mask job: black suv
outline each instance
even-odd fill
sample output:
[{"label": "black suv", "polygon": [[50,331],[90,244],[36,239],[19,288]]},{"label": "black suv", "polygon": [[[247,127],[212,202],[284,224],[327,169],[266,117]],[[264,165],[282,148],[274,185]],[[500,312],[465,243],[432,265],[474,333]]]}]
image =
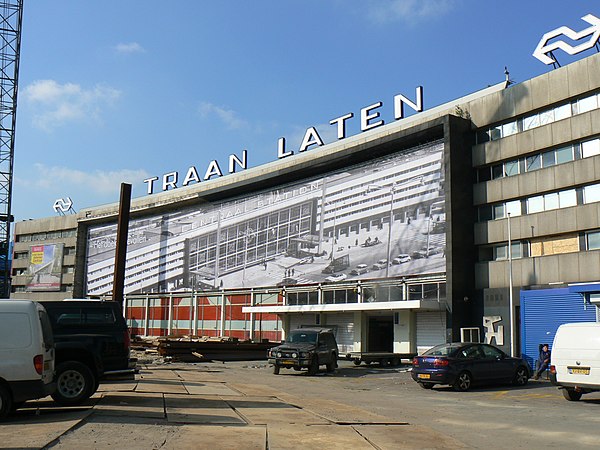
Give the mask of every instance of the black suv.
[{"label": "black suv", "polygon": [[308,369],[308,375],[315,375],[318,371],[320,365],[326,365],[328,372],[332,372],[337,366],[338,348],[333,332],[329,329],[315,328],[303,328],[291,331],[283,344],[269,350],[268,357],[268,362],[273,365],[273,374],[279,374],[281,368],[294,368],[294,370]]},{"label": "black suv", "polygon": [[62,405],[75,405],[80,404],[96,392],[101,379],[110,374],[134,374],[134,369],[130,363],[130,337],[127,325],[121,311],[121,306],[118,302],[87,300],[67,300],[63,301],[42,301],[50,319],[54,336],[56,351],[56,373],[57,389],[52,396],[55,401]]}]

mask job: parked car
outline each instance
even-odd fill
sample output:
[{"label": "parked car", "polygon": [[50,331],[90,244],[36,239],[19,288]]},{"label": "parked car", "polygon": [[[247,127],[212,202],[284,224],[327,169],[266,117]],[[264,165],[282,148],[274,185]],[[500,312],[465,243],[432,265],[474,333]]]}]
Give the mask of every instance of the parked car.
[{"label": "parked car", "polygon": [[412,260],[413,259],[418,259],[427,258],[428,256],[426,249],[424,250],[419,250],[413,251],[410,255]]},{"label": "parked car", "polygon": [[551,382],[561,388],[565,398],[570,401],[578,401],[583,394],[600,391],[600,322],[593,323],[574,323],[561,325],[556,332],[551,350],[550,377]]},{"label": "parked car", "polygon": [[413,259],[427,258],[430,256],[442,253],[443,252],[443,248],[441,247],[437,247],[431,246],[429,247],[423,247],[420,249],[412,252],[410,256]]},{"label": "parked car", "polygon": [[133,376],[135,364],[130,359],[130,337],[127,325],[118,302],[89,300],[67,300],[63,301],[42,301],[48,313],[56,345],[56,375],[57,387],[51,398],[61,405],[79,405],[95,393],[102,379],[113,374]]},{"label": "parked car", "polygon": [[338,274],[334,274],[327,277],[326,278],[325,280],[328,282],[335,282],[342,281],[346,279],[347,279],[347,275],[345,273],[342,273]]},{"label": "parked car", "polygon": [[467,391],[475,384],[498,383],[512,383],[519,386],[526,385],[531,375],[531,369],[524,359],[509,356],[499,349],[491,345],[475,343],[448,343],[438,345],[428,350],[424,354],[413,358],[412,377],[420,386],[426,389],[431,389],[435,384],[450,385],[459,391]]},{"label": "parked car", "polygon": [[28,300],[1,299],[0,304],[0,420],[29,400],[41,398],[53,393],[57,386],[54,380],[55,351],[51,327],[44,307],[36,302]]},{"label": "parked car", "polygon": [[398,265],[399,264],[407,263],[407,262],[411,261],[411,256],[407,254],[401,254],[394,258],[393,257],[392,264]]},{"label": "parked car", "polygon": [[268,362],[273,365],[273,374],[279,374],[281,368],[292,368],[296,370],[307,369],[309,375],[315,375],[318,371],[320,365],[326,365],[328,372],[333,372],[337,365],[337,360],[339,352],[335,338],[332,330],[324,328],[302,328],[291,331],[282,345],[271,348],[268,352]]},{"label": "parked car", "polygon": [[350,273],[350,274],[355,276],[370,272],[367,264],[358,264],[355,269],[353,269]]},{"label": "parked car", "polygon": [[294,278],[286,277],[281,281],[277,283],[277,286],[280,287],[297,284],[297,280]]},{"label": "parked car", "polygon": [[376,263],[372,265],[372,270],[380,270],[384,268],[388,267],[388,260],[386,259],[381,259],[376,262]]}]

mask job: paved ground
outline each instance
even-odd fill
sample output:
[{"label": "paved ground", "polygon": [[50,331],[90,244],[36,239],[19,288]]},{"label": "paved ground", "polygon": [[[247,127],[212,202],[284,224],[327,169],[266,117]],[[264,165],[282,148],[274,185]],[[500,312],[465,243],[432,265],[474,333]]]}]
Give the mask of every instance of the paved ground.
[{"label": "paved ground", "polygon": [[73,408],[58,408],[48,399],[29,403],[0,426],[0,448],[48,448],[69,449],[92,448],[164,449],[184,448],[255,449],[327,449],[470,448],[598,448],[600,444],[600,395],[593,394],[579,402],[567,402],[557,390],[547,382],[533,382],[524,389],[483,387],[467,393],[458,393],[443,387],[428,391],[421,389],[411,380],[406,368],[355,367],[344,361],[335,373],[308,377],[304,372],[284,371],[276,377],[264,362],[190,365],[178,364],[145,367],[134,381],[104,384],[87,406]]}]

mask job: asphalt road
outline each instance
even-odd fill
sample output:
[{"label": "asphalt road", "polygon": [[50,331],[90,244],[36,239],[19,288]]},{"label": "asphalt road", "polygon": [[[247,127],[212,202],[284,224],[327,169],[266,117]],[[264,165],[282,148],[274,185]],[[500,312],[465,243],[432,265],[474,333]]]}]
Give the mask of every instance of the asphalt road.
[{"label": "asphalt road", "polygon": [[600,393],[584,395],[578,403],[565,400],[561,392],[547,380],[530,381],[526,387],[500,386],[477,387],[467,393],[455,392],[452,388],[437,386],[430,390],[421,389],[411,378],[407,368],[380,368],[376,366],[354,366],[344,360],[335,374],[321,373],[314,377],[308,377],[302,372],[284,371],[278,376],[272,375],[264,363],[253,365],[233,363],[240,366],[223,372],[226,380],[239,374],[248,379],[259,379],[273,391],[284,391],[306,398],[325,398],[358,407],[379,415],[389,417],[392,421],[403,422],[426,427],[457,440],[472,448],[510,449],[525,448],[531,449],[546,448],[600,448]]}]

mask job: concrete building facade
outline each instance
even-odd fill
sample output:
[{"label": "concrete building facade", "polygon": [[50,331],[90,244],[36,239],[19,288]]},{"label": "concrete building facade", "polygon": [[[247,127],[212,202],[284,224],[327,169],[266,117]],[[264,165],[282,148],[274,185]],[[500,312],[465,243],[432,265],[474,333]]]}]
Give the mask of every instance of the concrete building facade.
[{"label": "concrete building facade", "polygon": [[[241,336],[257,338],[265,329],[279,337],[291,328],[304,325],[321,325],[335,327],[343,351],[393,351],[410,355],[445,340],[485,339],[515,354],[524,351],[525,331],[536,314],[522,316],[521,293],[534,290],[550,293],[553,289],[600,283],[600,55],[596,54],[519,84],[503,82],[448,103],[305,152],[235,174],[133,200],[126,282],[127,302],[143,316],[131,317],[140,335],[156,328],[202,333],[200,299],[218,309],[208,327],[217,335],[239,330]],[[36,299],[109,295],[112,278],[113,235],[118,208],[117,204],[85,210],[73,215],[16,223],[11,295]],[[583,303],[596,310],[595,288],[578,289]],[[153,306],[167,311],[154,321],[148,314]],[[183,319],[175,317],[175,305],[186,310]],[[275,196],[288,192],[287,196],[276,201]]]}]

